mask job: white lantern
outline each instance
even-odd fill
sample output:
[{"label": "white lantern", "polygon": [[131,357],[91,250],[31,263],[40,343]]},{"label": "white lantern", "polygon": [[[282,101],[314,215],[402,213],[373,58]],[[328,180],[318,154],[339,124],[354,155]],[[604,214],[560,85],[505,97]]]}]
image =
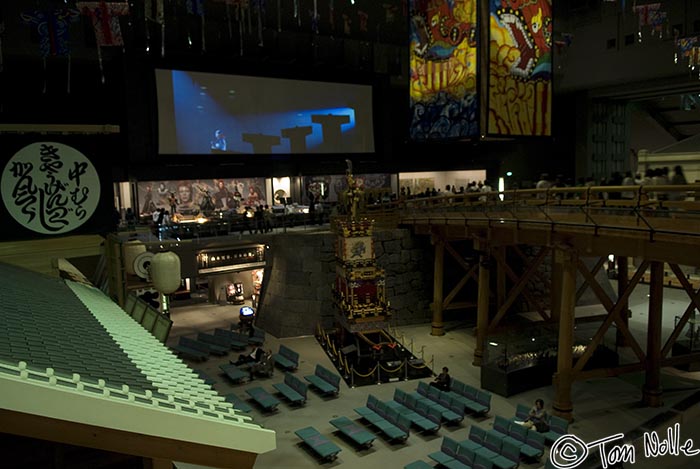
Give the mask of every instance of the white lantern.
[{"label": "white lantern", "polygon": [[155,254],[151,262],[150,271],[153,284],[157,291],[166,295],[174,292],[181,286],[181,263],[178,255],[171,251],[163,251]]},{"label": "white lantern", "polygon": [[134,268],[134,261],[138,255],[147,251],[146,247],[142,241],[138,240],[133,240],[125,242],[123,246],[124,264],[125,271],[129,274],[136,275],[136,272]]}]

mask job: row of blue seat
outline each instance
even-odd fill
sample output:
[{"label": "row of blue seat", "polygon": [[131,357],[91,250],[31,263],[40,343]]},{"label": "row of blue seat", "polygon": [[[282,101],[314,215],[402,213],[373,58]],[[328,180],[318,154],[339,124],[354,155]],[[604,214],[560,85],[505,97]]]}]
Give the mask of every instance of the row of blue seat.
[{"label": "row of blue seat", "polygon": [[521,457],[528,459],[539,459],[544,452],[545,442],[544,434],[540,433],[534,428],[528,428],[515,421],[511,421],[504,417],[496,415],[493,428],[490,432],[503,440],[515,445],[519,448]]},{"label": "row of blue seat", "polygon": [[483,415],[488,413],[490,409],[492,395],[489,392],[481,390],[453,378],[450,388],[450,394],[465,406],[465,413],[470,412],[477,414]]},{"label": "row of blue seat", "polygon": [[390,407],[371,394],[367,397],[367,403],[365,407],[360,407],[354,409],[359,415],[371,424],[376,427],[391,440],[404,441],[409,437],[409,431],[411,424],[411,420],[397,410]]},{"label": "row of blue seat", "polygon": [[[559,437],[568,433],[569,422],[566,420],[560,417],[548,414],[545,420],[549,427],[548,431],[544,432],[545,441],[547,444],[551,444],[556,441]],[[515,416],[511,421],[525,421],[529,415],[530,408],[524,404],[517,404]]]}]

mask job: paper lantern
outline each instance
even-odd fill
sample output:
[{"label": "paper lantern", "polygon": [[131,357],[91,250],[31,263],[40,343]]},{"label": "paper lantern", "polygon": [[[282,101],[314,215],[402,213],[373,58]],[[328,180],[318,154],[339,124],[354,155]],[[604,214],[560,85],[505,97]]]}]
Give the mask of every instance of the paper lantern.
[{"label": "paper lantern", "polygon": [[178,255],[171,251],[158,252],[153,258],[150,267],[151,276],[154,287],[160,292],[167,295],[176,291],[181,286],[181,263]]},{"label": "paper lantern", "polygon": [[125,242],[123,250],[124,254],[124,267],[127,273],[132,275],[136,275],[136,272],[134,268],[134,261],[137,256],[142,253],[146,251],[146,247],[142,241],[136,240],[133,240]]}]

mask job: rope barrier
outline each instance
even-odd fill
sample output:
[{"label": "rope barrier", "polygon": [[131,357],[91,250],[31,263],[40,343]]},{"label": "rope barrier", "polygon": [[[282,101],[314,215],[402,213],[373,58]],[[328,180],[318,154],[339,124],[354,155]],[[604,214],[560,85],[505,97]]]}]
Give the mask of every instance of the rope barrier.
[{"label": "rope barrier", "polygon": [[424,363],[421,365],[413,365],[409,363],[408,366],[414,369],[420,369],[429,367]]},{"label": "rope barrier", "polygon": [[379,364],[377,366],[383,371],[391,373],[396,372],[402,369],[404,365],[405,364],[400,365],[399,367],[392,370],[393,369],[389,369],[385,368]]},{"label": "rope barrier", "polygon": [[365,378],[372,376],[374,374],[378,367],[378,365],[377,365],[367,374],[362,374],[353,369],[353,373],[360,377]]}]

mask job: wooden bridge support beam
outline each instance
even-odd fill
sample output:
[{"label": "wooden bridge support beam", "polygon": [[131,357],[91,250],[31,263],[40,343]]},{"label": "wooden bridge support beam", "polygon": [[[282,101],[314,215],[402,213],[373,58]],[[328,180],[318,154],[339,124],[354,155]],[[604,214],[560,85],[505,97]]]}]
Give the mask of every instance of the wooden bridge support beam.
[{"label": "wooden bridge support beam", "polygon": [[[507,288],[507,275],[506,270],[503,265],[497,265],[496,278],[496,308],[499,309],[504,304],[506,300]],[[507,260],[507,246],[500,246],[497,247],[500,257]]]},{"label": "wooden bridge support beam", "polygon": [[487,334],[489,326],[489,309],[490,287],[490,258],[488,245],[480,242],[477,247],[480,252],[479,262],[477,312],[476,337],[476,346],[474,352],[474,356],[473,365],[478,366],[482,365]]},{"label": "wooden bridge support beam", "polygon": [[576,275],[577,269],[576,254],[575,250],[557,248],[554,254],[555,260],[561,270],[561,300],[559,322],[559,331],[557,365],[557,371],[553,378],[555,393],[553,405],[553,413],[570,421],[573,420],[573,406],[571,398],[571,389],[574,378],[572,369],[573,363],[573,352],[576,294]]},{"label": "wooden bridge support beam", "polygon": [[662,392],[660,379],[662,318],[663,294],[664,262],[654,261],[651,264],[649,308],[648,316],[646,362],[646,378],[643,388],[643,403],[652,407],[659,407],[663,405],[662,400]]},{"label": "wooden bridge support beam", "polygon": [[441,236],[433,236],[433,240],[435,248],[434,271],[433,304],[432,305],[433,313],[431,335],[436,336],[440,336],[444,335],[443,313],[443,294],[444,272],[444,261],[445,243]]},{"label": "wooden bridge support beam", "polygon": [[[623,303],[620,315],[621,322],[628,326],[629,326],[629,315],[630,317],[629,303],[627,298],[623,298],[623,294],[626,289],[629,282],[628,263],[628,256],[616,256],[617,264],[617,282],[618,298],[620,298]],[[619,346],[628,346],[628,344],[625,336],[619,328],[616,333],[616,344]]]},{"label": "wooden bridge support beam", "polygon": [[563,268],[561,263],[557,262],[556,256],[552,256],[550,291],[550,315],[552,322],[559,322],[562,300],[562,288]]}]

